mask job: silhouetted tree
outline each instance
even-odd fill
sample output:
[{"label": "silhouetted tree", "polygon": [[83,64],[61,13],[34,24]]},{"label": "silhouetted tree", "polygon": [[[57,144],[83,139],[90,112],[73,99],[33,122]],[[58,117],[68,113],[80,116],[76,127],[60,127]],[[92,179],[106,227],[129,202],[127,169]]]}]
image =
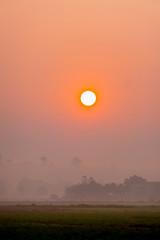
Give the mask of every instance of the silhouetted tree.
[{"label": "silhouetted tree", "polygon": [[87,178],[87,176],[83,176],[82,179],[81,183],[73,185],[73,186],[67,188],[66,190],[65,199],[72,200],[98,201],[102,200],[105,201],[110,200],[108,201],[128,200],[132,200],[155,199],[159,199],[160,201],[160,182],[147,182],[147,180],[141,177],[135,175],[123,181],[125,182],[122,184],[117,185],[116,183],[107,184],[105,185],[100,185],[102,184],[96,182],[94,178],[92,177]]},{"label": "silhouetted tree", "polygon": [[58,195],[54,194],[52,194],[50,198],[51,198],[52,201],[58,201],[59,199]]},{"label": "silhouetted tree", "polygon": [[95,179],[93,177],[89,177],[88,182],[89,183],[95,183]]},{"label": "silhouetted tree", "polygon": [[136,175],[133,176],[124,180],[124,184],[128,185],[129,184],[140,184],[138,183],[142,184],[147,182],[147,180],[143,178]]},{"label": "silhouetted tree", "polygon": [[83,176],[81,180],[83,184],[87,184],[87,176]]},{"label": "silhouetted tree", "polygon": [[82,164],[82,160],[77,157],[74,157],[72,160],[72,164],[76,166],[80,166]]}]

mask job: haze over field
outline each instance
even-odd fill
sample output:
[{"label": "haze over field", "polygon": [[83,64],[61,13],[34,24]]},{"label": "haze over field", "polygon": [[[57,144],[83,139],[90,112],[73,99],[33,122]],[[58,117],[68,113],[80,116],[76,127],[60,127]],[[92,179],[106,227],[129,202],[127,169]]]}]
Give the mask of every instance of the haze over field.
[{"label": "haze over field", "polygon": [[[127,177],[136,174],[146,178],[151,181],[160,181],[160,89],[160,1],[152,0],[66,0],[24,0],[0,1],[0,132],[0,181],[6,182],[12,190],[23,178],[40,179],[44,182],[49,182],[53,184],[57,193],[61,193],[64,187],[79,182],[83,175],[92,176],[101,183],[112,182],[121,182]],[[81,90],[87,87],[95,88],[98,95],[97,104],[88,110],[81,105],[78,98]]]}]

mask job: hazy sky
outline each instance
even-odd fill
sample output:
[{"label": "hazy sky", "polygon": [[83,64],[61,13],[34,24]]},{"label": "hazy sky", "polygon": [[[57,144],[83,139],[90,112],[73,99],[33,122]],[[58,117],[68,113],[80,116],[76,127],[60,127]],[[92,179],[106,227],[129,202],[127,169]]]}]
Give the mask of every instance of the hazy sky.
[{"label": "hazy sky", "polygon": [[[137,174],[152,180],[160,180],[160,44],[160,1],[156,0],[11,0],[0,1],[0,152],[3,157],[0,164],[0,174],[3,179],[18,179],[22,177],[39,178],[49,181],[77,181],[84,175],[91,175],[101,182],[121,181],[132,174]],[[98,95],[98,102],[94,107],[89,109],[83,108],[79,101],[79,93],[86,87],[95,88]],[[40,157],[44,155],[48,159],[43,164]],[[79,158],[79,162],[74,161],[75,157]]]}]

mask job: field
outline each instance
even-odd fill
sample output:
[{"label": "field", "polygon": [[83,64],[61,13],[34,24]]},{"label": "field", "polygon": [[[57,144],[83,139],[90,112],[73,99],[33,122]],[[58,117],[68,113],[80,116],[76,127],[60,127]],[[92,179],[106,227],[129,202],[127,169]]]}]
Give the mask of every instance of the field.
[{"label": "field", "polygon": [[90,205],[66,206],[39,206],[32,204],[34,205],[0,206],[0,239],[5,240],[60,240],[90,240],[88,239],[97,240],[103,239],[112,240],[114,239],[119,240],[131,239],[142,240],[160,240],[160,206],[138,206],[102,205],[96,205],[98,206]]}]

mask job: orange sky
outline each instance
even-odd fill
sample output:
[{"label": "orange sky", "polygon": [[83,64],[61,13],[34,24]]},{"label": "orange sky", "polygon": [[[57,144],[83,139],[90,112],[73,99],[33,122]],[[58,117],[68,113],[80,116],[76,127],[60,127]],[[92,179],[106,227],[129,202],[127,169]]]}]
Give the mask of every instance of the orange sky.
[{"label": "orange sky", "polygon": [[[54,165],[61,171],[65,173],[64,167],[70,169],[71,161],[75,155],[83,160],[83,167],[75,174],[78,178],[83,174],[92,174],[101,180],[105,179],[105,170],[112,180],[114,170],[117,181],[131,172],[146,175],[152,178],[156,176],[155,172],[160,170],[159,158],[160,154],[158,143],[160,136],[160,31],[160,2],[155,0],[74,0],[14,0],[10,1],[6,0],[0,3],[0,96],[0,151],[6,158],[10,158],[21,166],[25,162],[29,161],[33,164],[38,161],[39,156],[45,154]],[[88,86],[96,90],[98,97],[98,101],[96,105],[88,110],[82,107],[78,98],[80,92]],[[64,178],[71,175],[69,169]],[[19,170],[16,166],[12,174]],[[41,170],[38,176],[44,175]],[[30,175],[30,170],[24,174]],[[3,173],[7,174],[7,168]]]}]

